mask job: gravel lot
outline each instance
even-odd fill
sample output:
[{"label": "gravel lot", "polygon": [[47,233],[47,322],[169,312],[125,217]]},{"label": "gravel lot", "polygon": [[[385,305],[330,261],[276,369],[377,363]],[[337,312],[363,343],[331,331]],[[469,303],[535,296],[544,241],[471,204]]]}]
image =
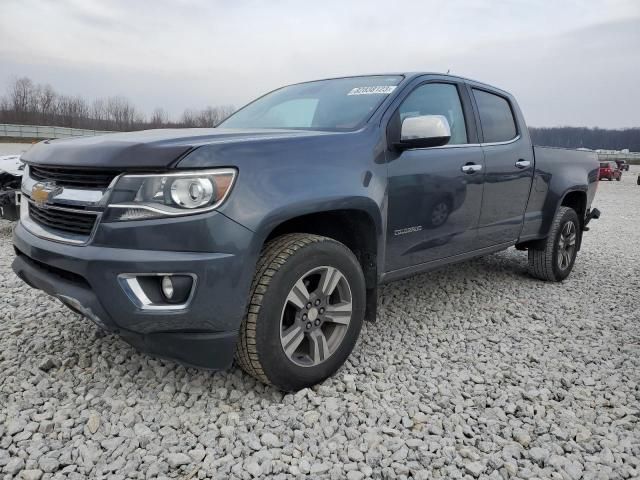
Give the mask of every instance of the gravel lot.
[{"label": "gravel lot", "polygon": [[345,479],[380,478],[495,478],[618,479],[640,477],[640,187],[635,185],[637,166],[619,182],[601,182],[595,203],[604,213],[587,234],[573,274],[562,284],[543,283],[526,277],[526,254],[514,249],[386,286],[381,291],[378,323],[366,325],[352,358],[336,376],[314,389],[286,395],[257,383],[237,368],[214,375],[141,355],[115,336],[102,336],[93,325],[44,295],[23,285],[11,272],[11,225],[0,222],[0,477],[47,478],[255,478],[267,476]]}]

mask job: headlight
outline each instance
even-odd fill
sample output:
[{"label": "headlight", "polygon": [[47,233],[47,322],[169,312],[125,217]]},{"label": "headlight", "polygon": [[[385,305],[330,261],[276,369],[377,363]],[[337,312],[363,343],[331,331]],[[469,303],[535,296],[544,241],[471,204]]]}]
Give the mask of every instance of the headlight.
[{"label": "headlight", "polygon": [[221,169],[160,174],[134,174],[124,175],[119,178],[109,198],[109,204],[103,218],[105,222],[114,221],[139,220],[162,217],[185,215],[209,211],[218,207],[226,198],[234,182],[236,175],[236,169],[225,168]]}]

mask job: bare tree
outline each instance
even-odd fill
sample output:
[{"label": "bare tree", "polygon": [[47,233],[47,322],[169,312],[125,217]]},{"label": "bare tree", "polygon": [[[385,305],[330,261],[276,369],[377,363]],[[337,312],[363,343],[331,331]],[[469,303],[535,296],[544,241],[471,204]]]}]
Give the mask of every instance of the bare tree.
[{"label": "bare tree", "polygon": [[182,126],[188,128],[192,128],[198,126],[198,114],[194,111],[190,109],[185,109],[182,115],[181,122]]},{"label": "bare tree", "polygon": [[80,128],[84,126],[84,122],[88,117],[89,109],[85,101],[81,97],[63,96],[59,96],[57,103],[57,116],[61,125],[62,126]]},{"label": "bare tree", "polygon": [[149,128],[186,127],[214,127],[233,112],[233,106],[209,106],[201,110],[186,109],[178,122],[171,121],[166,111],[160,107],[156,108],[148,122],[143,114],[127,98],[120,96],[111,97],[104,99],[99,98],[89,102],[78,96],[64,95],[57,93],[50,84],[36,84],[26,76],[12,80],[5,96],[0,97],[0,123],[18,123],[36,125],[53,125],[101,130],[112,130],[125,131]]},{"label": "bare tree", "polygon": [[113,125],[116,130],[125,131],[131,130],[137,115],[135,108],[125,97],[119,96],[114,97],[108,97],[106,104],[107,116],[110,121],[113,122]]},{"label": "bare tree", "polygon": [[28,77],[22,77],[15,80],[13,84],[10,88],[10,98],[9,100],[12,105],[16,121],[24,121],[26,118],[29,111],[29,107],[33,104],[34,88],[33,83]]},{"label": "bare tree", "polygon": [[55,106],[57,95],[51,86],[47,84],[38,88],[38,110],[40,117],[42,123],[47,124],[52,121],[55,113]]},{"label": "bare tree", "polygon": [[154,111],[149,121],[149,123],[152,128],[161,128],[168,123],[168,115],[164,109],[158,106]]}]

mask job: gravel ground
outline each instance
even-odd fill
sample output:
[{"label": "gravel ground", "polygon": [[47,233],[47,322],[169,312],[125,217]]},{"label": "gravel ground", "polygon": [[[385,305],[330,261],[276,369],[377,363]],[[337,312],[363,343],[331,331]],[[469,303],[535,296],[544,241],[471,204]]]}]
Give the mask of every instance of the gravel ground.
[{"label": "gravel ground", "polygon": [[637,298],[640,286],[640,187],[634,184],[638,166],[620,182],[601,182],[595,203],[604,214],[587,235],[572,276],[562,284],[542,283],[526,276],[526,254],[514,249],[386,286],[381,291],[378,323],[366,325],[352,357],[335,376],[316,388],[286,395],[257,383],[237,368],[214,375],[141,355],[115,336],[102,336],[96,328],[45,295],[26,287],[11,272],[10,224],[0,224],[0,478],[182,478],[255,478],[269,476],[345,479],[380,478],[494,478],[619,479],[640,477],[640,310]]}]

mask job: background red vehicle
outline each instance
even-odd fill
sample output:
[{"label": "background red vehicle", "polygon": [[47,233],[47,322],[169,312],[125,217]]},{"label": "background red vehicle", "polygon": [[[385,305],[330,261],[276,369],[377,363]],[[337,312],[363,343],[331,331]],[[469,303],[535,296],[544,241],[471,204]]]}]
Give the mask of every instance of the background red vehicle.
[{"label": "background red vehicle", "polygon": [[599,175],[599,180],[606,179],[611,180],[615,179],[620,182],[622,173],[615,161],[607,161],[605,162],[600,162]]}]

